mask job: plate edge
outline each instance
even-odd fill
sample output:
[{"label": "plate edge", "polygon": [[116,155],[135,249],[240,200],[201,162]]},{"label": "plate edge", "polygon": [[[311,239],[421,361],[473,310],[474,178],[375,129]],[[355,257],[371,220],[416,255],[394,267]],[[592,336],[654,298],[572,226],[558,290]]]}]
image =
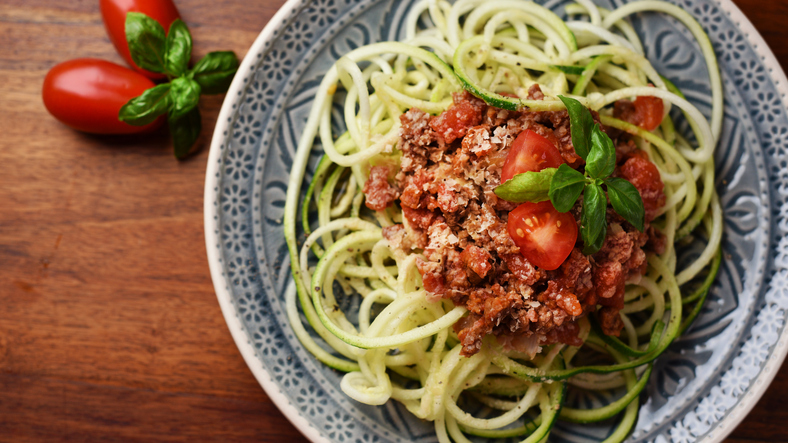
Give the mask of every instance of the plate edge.
[{"label": "plate edge", "polygon": [[[779,371],[788,354],[788,341],[785,337],[788,333],[788,326],[785,326],[765,365],[756,378],[750,381],[750,390],[746,393],[728,416],[728,419],[720,422],[710,430],[706,437],[699,441],[703,443],[714,443],[721,442],[735,430],[748,415],[769,387]],[[742,10],[731,0],[716,0],[722,9],[744,34],[756,53],[760,57],[768,71],[768,75],[775,84],[775,88],[780,94],[783,105],[788,109],[788,77],[771,49],[762,36]]]},{"label": "plate edge", "polygon": [[[218,185],[216,176],[222,152],[221,146],[224,138],[224,132],[230,129],[228,121],[234,111],[228,98],[239,94],[246,82],[241,75],[236,74],[225,96],[212,137],[207,161],[203,208],[206,250],[211,277],[216,295],[224,318],[233,339],[247,366],[263,389],[279,410],[294,426],[297,430],[314,443],[332,443],[305,419],[281,392],[278,386],[273,380],[269,372],[262,367],[253,347],[249,341],[242,323],[236,315],[220,261],[221,257],[216,246],[219,239],[213,229],[214,203],[218,194],[214,188]],[[254,55],[263,51],[266,42],[272,38],[280,27],[279,23],[286,21],[290,10],[296,10],[301,0],[287,0],[268,22],[250,47],[236,73],[248,72],[256,61]]]}]

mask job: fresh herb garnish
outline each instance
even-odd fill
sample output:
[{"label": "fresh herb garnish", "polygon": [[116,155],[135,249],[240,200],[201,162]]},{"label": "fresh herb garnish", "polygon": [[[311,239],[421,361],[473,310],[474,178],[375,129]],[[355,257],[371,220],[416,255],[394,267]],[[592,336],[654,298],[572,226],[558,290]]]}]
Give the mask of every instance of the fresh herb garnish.
[{"label": "fresh herb garnish", "polygon": [[[163,73],[165,69],[165,59],[167,40],[164,29],[158,22],[142,13],[136,12],[129,12],[126,17],[125,28],[126,37],[132,59],[137,66],[152,72]],[[174,23],[181,20],[177,18]]]},{"label": "fresh herb garnish", "polygon": [[562,164],[558,169],[551,182],[548,193],[553,206],[560,212],[566,212],[570,210],[581,194],[586,184],[586,177],[566,164]]},{"label": "fresh herb garnish", "polygon": [[616,164],[615,146],[609,136],[603,132],[598,124],[594,124],[590,111],[578,101],[567,97],[559,96],[569,112],[571,134],[575,152],[586,161],[585,172],[582,173],[563,163],[559,168],[550,168],[537,172],[528,172],[517,175],[495,189],[496,195],[508,201],[519,203],[527,201],[534,202],[549,200],[558,212],[568,212],[583,194],[580,233],[585,245],[583,253],[589,255],[598,252],[603,245],[607,229],[606,222],[607,200],[609,198],[614,211],[643,233],[645,212],[641,196],[637,188],[624,178],[609,177],[614,171]]},{"label": "fresh herb garnish", "polygon": [[601,248],[606,232],[606,212],[607,200],[604,192],[601,186],[595,183],[588,183],[585,187],[583,194],[583,206],[581,217],[580,233],[585,245],[583,253],[587,255],[593,254]]},{"label": "fresh herb garnish", "polygon": [[200,86],[203,94],[217,94],[226,92],[229,87],[231,82],[238,67],[238,60],[235,54],[231,51],[216,51],[208,54],[203,58],[197,62],[190,72],[192,77]]},{"label": "fresh herb garnish", "polygon": [[634,185],[625,179],[621,178],[611,177],[605,181],[609,198],[615,212],[622,216],[641,232],[644,230],[644,212],[642,200],[640,193]]},{"label": "fresh herb garnish", "polygon": [[179,19],[173,21],[167,34],[159,23],[142,13],[130,12],[126,16],[125,31],[132,59],[140,67],[150,71],[167,75],[169,82],[155,86],[129,101],[119,112],[119,120],[137,126],[149,124],[162,115],[167,114],[175,155],[179,159],[187,156],[198,137],[201,129],[200,113],[197,107],[201,94],[217,94],[226,92],[239,66],[238,57],[231,51],[210,52],[189,71],[188,66],[192,50],[192,38],[186,24]]},{"label": "fresh herb garnish", "polygon": [[594,125],[591,134],[591,148],[586,159],[586,164],[585,168],[586,174],[589,178],[603,180],[612,174],[615,168],[616,162],[615,148],[611,139],[601,129],[599,125]]},{"label": "fresh herb garnish", "polygon": [[585,160],[590,150],[590,143],[592,126],[594,125],[592,116],[589,110],[579,102],[579,101],[561,96],[559,97],[566,107],[570,117],[571,137],[576,154]]},{"label": "fresh herb garnish", "polygon": [[170,94],[171,87],[170,83],[165,83],[153,87],[145,91],[139,96],[134,98],[122,107],[119,115],[119,119],[129,124],[136,126],[142,126],[151,123],[161,115],[167,112],[172,106],[172,98]]},{"label": "fresh herb garnish", "polygon": [[499,197],[505,200],[518,203],[528,201],[536,203],[551,199],[548,194],[551,186],[551,181],[557,170],[556,168],[547,168],[537,172],[526,172],[517,175],[503,184],[495,188],[494,192]]}]

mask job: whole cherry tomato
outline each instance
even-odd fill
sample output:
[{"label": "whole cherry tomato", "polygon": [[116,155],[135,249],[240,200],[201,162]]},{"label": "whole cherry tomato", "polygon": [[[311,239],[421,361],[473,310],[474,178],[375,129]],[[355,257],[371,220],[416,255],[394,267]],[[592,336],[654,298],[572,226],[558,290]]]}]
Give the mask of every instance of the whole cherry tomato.
[{"label": "whole cherry tomato", "polygon": [[547,168],[558,168],[564,161],[558,149],[548,140],[544,137],[531,130],[525,130],[519,134],[517,138],[513,141],[506,159],[502,168],[502,174],[501,181],[504,182],[512,178],[518,174],[528,172],[537,172]]},{"label": "whole cherry tomato", "polygon": [[574,248],[578,234],[578,227],[572,213],[559,213],[549,200],[538,203],[525,202],[508,214],[507,229],[513,241],[520,249],[520,253],[534,265],[546,270],[555,270],[564,262]]},{"label": "whole cherry tomato", "polygon": [[125,32],[126,13],[131,12],[138,12],[143,13],[160,23],[163,27],[166,33],[174,20],[180,17],[178,10],[171,0],[99,0],[100,8],[105,27],[110,39],[121,56],[137,71],[153,79],[162,79],[166,77],[162,74],[153,73],[136,66],[131,57]]},{"label": "whole cherry tomato", "polygon": [[82,58],[63,62],[53,67],[45,77],[42,94],[44,103],[49,112],[61,122],[75,129],[86,132],[100,134],[125,134],[149,131],[160,125],[164,119],[159,119],[146,126],[133,126],[118,120],[118,114],[121,107],[129,101],[155,85],[150,79],[128,68],[100,59]]}]

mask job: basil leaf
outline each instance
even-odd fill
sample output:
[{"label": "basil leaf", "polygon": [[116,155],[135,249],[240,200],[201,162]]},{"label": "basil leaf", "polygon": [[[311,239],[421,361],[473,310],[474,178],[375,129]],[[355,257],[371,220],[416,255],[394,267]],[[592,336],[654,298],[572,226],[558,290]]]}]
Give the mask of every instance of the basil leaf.
[{"label": "basil leaf", "polygon": [[177,118],[169,117],[168,120],[170,132],[173,140],[174,152],[176,158],[181,159],[188,155],[192,147],[197,140],[201,130],[201,116],[198,108],[194,107],[189,112],[182,116]]},{"label": "basil leaf", "polygon": [[640,193],[634,185],[625,179],[613,177],[605,181],[609,198],[612,206],[614,210],[637,229],[642,233],[644,230],[644,207]]},{"label": "basil leaf", "polygon": [[514,177],[503,184],[496,187],[494,191],[496,195],[504,200],[516,203],[529,202],[538,203],[549,199],[548,192],[551,186],[551,182],[556,172],[556,168],[547,168],[537,172],[527,172],[515,175]]},{"label": "basil leaf", "polygon": [[550,184],[548,195],[555,209],[562,213],[568,211],[572,208],[582,192],[586,184],[586,180],[583,174],[575,170],[566,164],[561,164],[554,175]]},{"label": "basil leaf", "polygon": [[600,234],[593,243],[586,243],[582,252],[586,255],[590,255],[594,254],[600,250],[604,244],[606,236],[606,225],[603,225]]},{"label": "basil leaf", "polygon": [[582,66],[560,65],[551,65],[551,67],[560,71],[566,74],[575,75],[582,75],[586,67]]},{"label": "basil leaf", "polygon": [[144,14],[136,12],[128,12],[126,16],[125,27],[125,33],[132,59],[137,66],[152,72],[163,73],[165,69],[165,65],[164,61],[166,49],[166,41],[165,32],[163,28],[158,22]]},{"label": "basil leaf", "polygon": [[566,107],[570,118],[570,127],[573,146],[577,155],[586,160],[590,150],[589,140],[591,136],[592,128],[594,124],[592,115],[589,110],[577,100],[559,95],[559,97]]},{"label": "basil leaf", "polygon": [[591,134],[591,150],[586,161],[586,172],[591,178],[598,179],[602,179],[606,178],[612,174],[615,168],[616,162],[616,157],[615,148],[611,139],[601,129],[599,125],[594,125]]},{"label": "basil leaf", "polygon": [[118,119],[134,126],[143,126],[153,122],[161,115],[165,114],[168,110],[172,102],[170,95],[170,91],[171,87],[169,83],[165,83],[146,90],[141,95],[130,100],[126,104],[122,106],[119,112]]},{"label": "basil leaf", "polygon": [[218,51],[206,54],[194,67],[189,74],[201,87],[204,94],[217,94],[226,92],[230,85],[239,65],[238,57],[231,51]]},{"label": "basil leaf", "polygon": [[580,231],[585,246],[583,252],[586,256],[598,252],[602,245],[598,238],[606,236],[606,213],[607,201],[604,192],[600,186],[596,184],[589,184],[585,189]]},{"label": "basil leaf", "polygon": [[171,81],[171,93],[173,106],[170,110],[170,115],[174,118],[179,118],[187,113],[197,106],[199,99],[201,88],[195,81],[186,77],[178,77]]},{"label": "basil leaf", "polygon": [[192,38],[186,25],[181,19],[177,19],[171,23],[166,39],[165,72],[174,77],[178,77],[182,75],[186,72],[191,55],[192,49]]}]

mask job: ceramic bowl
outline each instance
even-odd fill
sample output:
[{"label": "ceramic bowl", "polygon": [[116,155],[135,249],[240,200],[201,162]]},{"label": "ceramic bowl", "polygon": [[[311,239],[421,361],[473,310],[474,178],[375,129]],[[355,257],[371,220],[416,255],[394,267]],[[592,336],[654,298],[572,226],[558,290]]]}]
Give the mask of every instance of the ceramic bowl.
[{"label": "ceramic bowl", "polygon": [[[217,295],[229,328],[247,364],[266,392],[296,427],[314,442],[436,442],[432,425],[416,419],[394,401],[380,407],[364,406],[346,397],[339,388],[341,374],[320,364],[300,344],[289,327],[282,295],[291,278],[282,224],[288,172],[318,84],[330,65],[346,52],[370,42],[401,39],[410,0],[289,0],[264,29],[245,58],[226,97],[212,140],[205,186],[205,230],[209,263]],[[788,119],[785,75],[759,34],[730,0],[672,0],[695,17],[707,31],[717,53],[724,82],[725,115],[722,135],[716,153],[717,187],[724,209],[724,262],[704,309],[692,328],[657,360],[631,441],[720,441],[743,419],[776,374],[788,348],[784,326],[788,304]],[[710,104],[706,66],[690,34],[676,20],[657,14],[638,14],[631,21],[642,37],[647,55],[659,72],[673,81],[702,112],[709,114]],[[613,425],[561,425],[556,426],[551,441],[590,441],[602,439]],[[560,15],[568,1],[541,1]],[[604,2],[604,7],[619,6],[623,1]],[[319,152],[311,157],[313,168]]]}]

